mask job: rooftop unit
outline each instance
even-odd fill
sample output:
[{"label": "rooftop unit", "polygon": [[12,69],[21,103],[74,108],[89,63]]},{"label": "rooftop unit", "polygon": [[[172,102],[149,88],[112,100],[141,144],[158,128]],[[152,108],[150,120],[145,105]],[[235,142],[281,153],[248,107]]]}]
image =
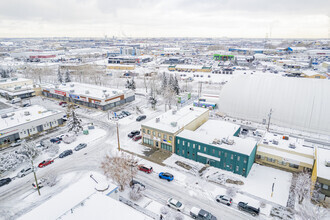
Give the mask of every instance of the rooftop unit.
[{"label": "rooftop unit", "polygon": [[178,126],[177,125],[177,122],[171,122],[171,126],[174,127]]}]

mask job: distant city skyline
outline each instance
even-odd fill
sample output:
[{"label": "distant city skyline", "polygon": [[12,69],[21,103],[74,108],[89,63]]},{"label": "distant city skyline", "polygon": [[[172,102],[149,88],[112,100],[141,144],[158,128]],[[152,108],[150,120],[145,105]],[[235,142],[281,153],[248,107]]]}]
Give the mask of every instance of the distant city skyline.
[{"label": "distant city skyline", "polygon": [[68,0],[32,0],[26,1],[18,0],[0,1],[0,38],[31,37],[102,37],[106,36],[127,37],[203,37],[280,38],[328,38],[330,23],[330,0],[325,0],[314,1],[298,0],[285,1],[281,0],[274,1],[256,0],[157,0]]}]

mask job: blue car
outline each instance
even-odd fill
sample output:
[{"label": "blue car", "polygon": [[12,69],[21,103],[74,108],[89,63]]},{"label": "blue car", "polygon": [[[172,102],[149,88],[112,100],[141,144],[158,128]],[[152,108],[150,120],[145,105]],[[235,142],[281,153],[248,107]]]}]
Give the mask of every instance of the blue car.
[{"label": "blue car", "polygon": [[166,173],[162,172],[160,173],[159,174],[159,178],[162,179],[166,179],[167,181],[171,181],[175,178],[174,177],[172,174],[165,172]]}]

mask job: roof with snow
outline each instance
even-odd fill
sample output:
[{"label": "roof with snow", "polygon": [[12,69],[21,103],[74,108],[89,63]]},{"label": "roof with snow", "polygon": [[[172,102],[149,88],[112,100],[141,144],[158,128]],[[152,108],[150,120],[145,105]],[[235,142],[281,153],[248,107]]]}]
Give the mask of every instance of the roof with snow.
[{"label": "roof with snow", "polygon": [[[185,130],[179,133],[177,136],[183,138],[210,145],[220,148],[239,153],[246,155],[250,155],[257,143],[255,139],[249,138],[241,138],[233,136],[240,126],[235,124],[223,121],[217,120],[209,120],[206,122],[195,131]],[[232,145],[223,143],[221,144],[213,144],[213,141],[216,139],[220,140],[224,138],[228,138],[228,140],[233,140],[234,142]]]},{"label": "roof with snow", "polygon": [[[193,121],[205,113],[209,111],[208,109],[204,108],[190,106],[186,106],[176,111],[174,110],[175,113],[173,115],[173,110],[170,110],[164,113],[155,119],[150,120],[142,124],[142,126],[144,126],[171,133],[174,133],[186,126]],[[176,125],[174,127],[171,123],[176,121]],[[159,118],[159,122],[156,122],[157,118]]]},{"label": "roof with snow", "polygon": [[60,111],[56,110],[48,110],[45,108],[41,106],[35,105],[28,107],[11,112],[6,114],[7,117],[2,118],[4,115],[0,118],[0,131],[5,130],[9,128],[14,127],[18,125],[31,122],[39,119],[48,117],[54,115],[60,114],[59,118],[61,118],[63,114]]},{"label": "roof with snow", "polygon": [[261,123],[263,119],[267,119],[271,108],[272,110],[271,124],[276,124],[280,126],[287,127],[304,131],[318,133],[328,135],[330,132],[330,104],[329,100],[330,88],[330,81],[319,79],[297,78],[269,76],[240,75],[232,78],[223,88],[220,93],[219,100],[219,111],[233,117],[259,122]]},{"label": "roof with snow", "polygon": [[321,148],[317,148],[317,177],[324,178],[322,179],[330,180],[330,169],[329,165],[328,168],[325,163],[326,163],[328,160],[330,164],[330,150]]}]

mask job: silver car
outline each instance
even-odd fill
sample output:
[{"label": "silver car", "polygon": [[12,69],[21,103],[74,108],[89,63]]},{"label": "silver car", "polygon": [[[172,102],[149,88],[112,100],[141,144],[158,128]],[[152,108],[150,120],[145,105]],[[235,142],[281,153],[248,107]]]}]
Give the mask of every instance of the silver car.
[{"label": "silver car", "polygon": [[30,166],[29,168],[23,169],[17,174],[17,177],[21,178],[22,177],[23,177],[28,174],[33,172],[33,170]]},{"label": "silver car", "polygon": [[232,203],[232,199],[230,197],[223,195],[218,195],[217,197],[216,195],[216,200],[218,203],[222,203],[228,205],[229,207]]},{"label": "silver car", "polygon": [[75,147],[74,150],[77,151],[78,151],[88,146],[87,145],[86,143],[81,143]]}]

